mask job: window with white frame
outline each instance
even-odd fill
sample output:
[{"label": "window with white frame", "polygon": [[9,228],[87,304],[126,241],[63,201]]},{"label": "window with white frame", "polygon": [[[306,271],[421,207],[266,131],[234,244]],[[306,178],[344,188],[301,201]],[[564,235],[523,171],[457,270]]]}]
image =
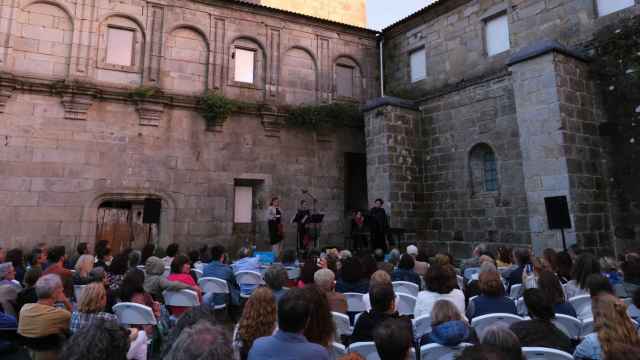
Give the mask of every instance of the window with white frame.
[{"label": "window with white frame", "polygon": [[410,72],[411,82],[416,82],[425,79],[427,74],[426,63],[426,52],[424,48],[421,48],[410,53]]},{"label": "window with white frame", "polygon": [[236,82],[249,83],[254,83],[254,73],[255,55],[255,51],[246,49],[236,48],[235,51],[234,75],[234,79]]},{"label": "window with white frame", "polygon": [[635,5],[635,0],[597,0],[596,3],[598,16],[602,17]]},{"label": "window with white frame", "polygon": [[509,34],[508,17],[506,13],[505,14],[488,19],[485,24],[485,40],[487,55],[492,56],[503,52],[509,50],[510,46]]},{"label": "window with white frame", "polygon": [[249,186],[236,186],[235,189],[234,221],[234,223],[252,223],[252,206],[253,188]]},{"label": "window with white frame", "polygon": [[135,34],[134,30],[109,26],[107,29],[107,40],[106,57],[105,62],[108,64],[124,66],[129,66],[133,65],[134,45],[134,40]]}]

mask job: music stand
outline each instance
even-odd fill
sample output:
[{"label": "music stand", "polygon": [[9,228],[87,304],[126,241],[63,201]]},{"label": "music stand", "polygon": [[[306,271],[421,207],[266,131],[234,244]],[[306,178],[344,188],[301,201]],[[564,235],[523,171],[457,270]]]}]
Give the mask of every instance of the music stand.
[{"label": "music stand", "polygon": [[308,222],[308,223],[313,225],[314,229],[314,248],[319,248],[319,244],[318,240],[322,223],[323,222],[324,214],[318,213],[314,214],[312,214]]}]

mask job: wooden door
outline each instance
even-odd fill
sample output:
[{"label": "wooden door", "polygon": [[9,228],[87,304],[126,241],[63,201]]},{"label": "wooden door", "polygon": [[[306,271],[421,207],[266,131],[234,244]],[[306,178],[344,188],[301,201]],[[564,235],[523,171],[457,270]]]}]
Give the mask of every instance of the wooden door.
[{"label": "wooden door", "polygon": [[103,240],[107,240],[109,243],[112,250],[112,254],[117,254],[121,252],[121,250],[130,246],[133,240],[133,233],[131,225],[131,209],[127,208],[101,207],[98,211],[97,228],[96,241]]}]

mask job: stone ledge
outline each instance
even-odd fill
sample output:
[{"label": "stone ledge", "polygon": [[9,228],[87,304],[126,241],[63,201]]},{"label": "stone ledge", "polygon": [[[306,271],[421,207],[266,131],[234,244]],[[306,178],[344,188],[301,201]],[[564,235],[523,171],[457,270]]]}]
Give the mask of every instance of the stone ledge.
[{"label": "stone ledge", "polygon": [[511,66],[546,54],[552,52],[556,52],[588,63],[591,59],[586,55],[576,50],[569,49],[555,40],[542,40],[520,50],[511,56],[506,66]]},{"label": "stone ledge", "polygon": [[417,104],[413,101],[390,96],[385,96],[370,100],[366,103],[362,109],[363,112],[371,111],[384,106],[393,106],[407,109],[417,111],[419,110]]}]

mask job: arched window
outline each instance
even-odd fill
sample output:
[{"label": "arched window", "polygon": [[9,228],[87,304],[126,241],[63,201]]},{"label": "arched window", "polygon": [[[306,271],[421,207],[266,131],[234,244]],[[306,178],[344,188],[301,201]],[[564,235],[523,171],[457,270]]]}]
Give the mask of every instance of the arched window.
[{"label": "arched window", "polygon": [[469,157],[469,165],[471,188],[473,194],[498,191],[497,160],[494,152],[490,146],[486,144],[478,144],[471,149]]}]

